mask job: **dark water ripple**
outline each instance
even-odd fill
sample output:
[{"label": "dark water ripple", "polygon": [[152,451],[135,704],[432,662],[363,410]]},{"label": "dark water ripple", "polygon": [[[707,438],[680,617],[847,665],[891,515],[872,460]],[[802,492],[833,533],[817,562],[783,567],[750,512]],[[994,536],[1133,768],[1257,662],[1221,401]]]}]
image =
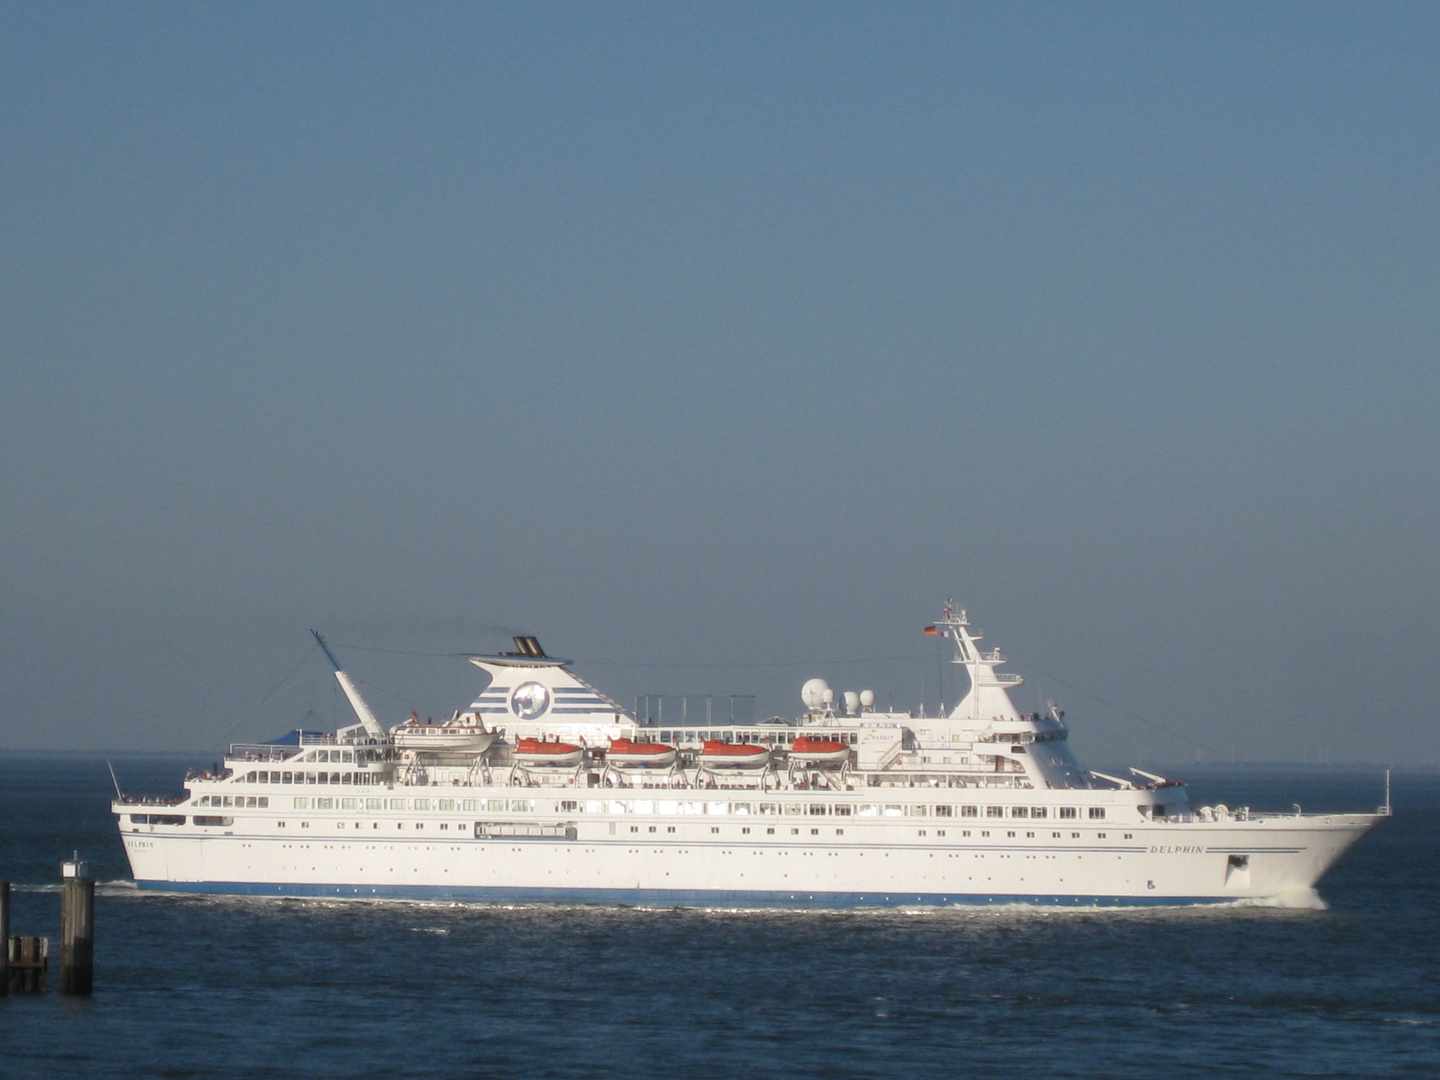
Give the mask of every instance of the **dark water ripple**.
[{"label": "dark water ripple", "polygon": [[[0,1076],[33,1077],[693,1077],[1248,1077],[1431,1077],[1440,1072],[1440,948],[1435,937],[1440,780],[1413,776],[1396,782],[1397,812],[1321,884],[1327,910],[1249,908],[1104,911],[1010,909],[808,913],[273,900],[143,894],[124,884],[124,860],[104,810],[109,778],[101,762],[0,759],[0,874],[17,882],[13,932],[58,934],[57,860],[80,845],[104,884],[97,902],[97,993],[89,1002],[50,996],[0,1001]],[[1376,802],[1376,777],[1259,775],[1203,778],[1194,785],[1202,799],[1283,808],[1298,797],[1310,809],[1366,808]],[[174,781],[174,762],[126,762],[133,774]]]}]

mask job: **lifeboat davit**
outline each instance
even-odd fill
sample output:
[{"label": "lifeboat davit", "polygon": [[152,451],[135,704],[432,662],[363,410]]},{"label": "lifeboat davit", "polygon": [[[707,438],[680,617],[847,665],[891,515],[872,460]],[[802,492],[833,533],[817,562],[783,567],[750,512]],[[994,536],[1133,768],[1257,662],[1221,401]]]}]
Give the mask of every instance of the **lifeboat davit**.
[{"label": "lifeboat davit", "polygon": [[573,767],[579,765],[584,755],[584,747],[555,740],[521,738],[518,742],[514,753],[515,763],[527,767]]},{"label": "lifeboat davit", "polygon": [[841,764],[849,760],[850,746],[843,742],[806,736],[798,736],[790,746],[788,755],[790,760],[798,763],[824,765]]},{"label": "lifeboat davit", "polygon": [[661,743],[620,738],[611,740],[606,755],[607,762],[620,768],[662,768],[671,766],[677,758],[677,748]]},{"label": "lifeboat davit", "polygon": [[729,743],[717,740],[706,740],[699,756],[700,763],[710,769],[755,769],[765,767],[770,761],[770,751],[765,747],[753,744]]}]

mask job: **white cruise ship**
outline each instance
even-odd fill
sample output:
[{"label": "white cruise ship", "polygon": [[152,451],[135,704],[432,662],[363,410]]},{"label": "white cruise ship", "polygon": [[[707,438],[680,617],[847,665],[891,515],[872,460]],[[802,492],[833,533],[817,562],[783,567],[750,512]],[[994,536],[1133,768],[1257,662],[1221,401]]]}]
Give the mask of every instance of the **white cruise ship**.
[{"label": "white cruise ship", "polygon": [[189,775],[183,801],[119,799],[113,805],[135,881],[141,888],[260,895],[657,905],[825,907],[1021,903],[1052,905],[1178,905],[1306,895],[1349,846],[1390,810],[1367,814],[1264,814],[1223,806],[1191,807],[1184,785],[1134,768],[1127,778],[1089,772],[1073,756],[1062,712],[1020,713],[1009,696],[1021,677],[1000,671],[1001,653],[982,650],[965,612],[948,609],[930,631],[950,638],[970,683],[967,695],[949,715],[930,717],[876,710],[872,693],[835,695],[820,679],[804,684],[805,715],[800,720],[701,727],[642,724],[527,637],[516,638],[516,652],[469,658],[489,679],[470,706],[439,725],[412,719],[386,730],[328,648],[324,649],[360,722],[332,733],[297,732],[273,743],[233,745],[218,775]]}]

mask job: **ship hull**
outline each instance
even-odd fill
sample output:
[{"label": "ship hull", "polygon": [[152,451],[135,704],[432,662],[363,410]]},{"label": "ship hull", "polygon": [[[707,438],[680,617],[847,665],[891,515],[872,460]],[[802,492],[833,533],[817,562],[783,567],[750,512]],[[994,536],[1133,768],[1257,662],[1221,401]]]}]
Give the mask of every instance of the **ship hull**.
[{"label": "ship hull", "polygon": [[342,834],[338,821],[298,821],[290,814],[281,837],[274,821],[225,835],[180,835],[185,830],[140,827],[122,833],[137,885],[146,889],[253,895],[399,898],[486,902],[544,902],[741,907],[945,906],[971,904],[1110,905],[1178,905],[1278,898],[1306,892],[1377,819],[1373,814],[1263,818],[1240,822],[1141,826],[1050,836],[924,837],[888,824],[846,825],[846,836],[784,838],[791,825],[775,839],[743,836],[736,825],[682,824],[689,836],[628,832],[635,818],[587,818],[572,826],[573,840],[553,824],[546,835],[476,836],[474,827],[454,820],[442,835],[435,820],[418,836],[414,822],[363,822],[371,836]]}]

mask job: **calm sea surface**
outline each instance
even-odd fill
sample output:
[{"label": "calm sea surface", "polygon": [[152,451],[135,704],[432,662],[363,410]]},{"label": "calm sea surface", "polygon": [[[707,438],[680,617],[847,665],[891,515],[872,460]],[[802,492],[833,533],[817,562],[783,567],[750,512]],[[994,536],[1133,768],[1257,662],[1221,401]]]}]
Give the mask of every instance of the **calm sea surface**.
[{"label": "calm sea surface", "polygon": [[[1440,1065],[1440,780],[1432,776],[1396,776],[1394,817],[1361,842],[1321,884],[1321,911],[1251,907],[1130,911],[997,909],[815,913],[271,900],[140,894],[127,884],[128,869],[106,807],[111,785],[103,760],[0,756],[0,877],[14,881],[12,933],[59,935],[58,861],[78,847],[98,881],[95,996],[0,998],[0,1076],[9,1077],[788,1077],[1436,1077]],[[1379,775],[1189,771],[1193,799],[1261,809],[1366,810],[1381,800]],[[173,792],[188,761],[130,758],[115,762],[128,791]]]}]

